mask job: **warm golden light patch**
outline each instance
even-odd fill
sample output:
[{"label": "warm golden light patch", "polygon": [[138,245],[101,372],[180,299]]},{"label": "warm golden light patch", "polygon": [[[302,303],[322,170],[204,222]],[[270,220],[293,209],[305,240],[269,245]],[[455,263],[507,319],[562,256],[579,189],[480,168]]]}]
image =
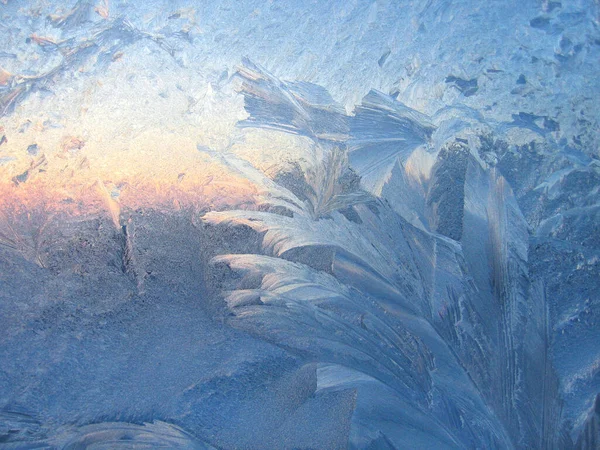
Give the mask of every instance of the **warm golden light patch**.
[{"label": "warm golden light patch", "polygon": [[[115,226],[119,227],[121,211],[125,209],[149,208],[169,211],[190,208],[196,211],[217,210],[251,204],[257,189],[249,182],[232,174],[225,168],[197,150],[193,142],[188,138],[158,133],[154,130],[146,132],[135,138],[124,148],[93,139],[84,145],[82,139],[68,136],[35,145],[44,153],[34,156],[24,156],[22,150],[20,155],[0,167],[0,207],[5,219],[0,228],[7,229],[6,217],[34,211],[48,216],[83,217],[99,214],[110,217]],[[18,136],[11,144],[20,146]]]},{"label": "warm golden light patch", "polygon": [[109,1],[107,0],[101,0],[97,6],[95,8],[95,12],[104,19],[108,19],[110,16],[110,8]]},{"label": "warm golden light patch", "polygon": [[[141,41],[123,48],[111,55],[112,65],[92,75],[87,65],[65,70],[65,79],[58,77],[52,82],[52,95],[39,90],[24,91],[25,87],[15,89],[3,101],[10,109],[2,118],[0,133],[0,243],[18,248],[32,261],[36,261],[35,246],[22,236],[35,234],[46,222],[80,220],[101,216],[118,228],[123,225],[128,211],[144,208],[165,211],[189,210],[193,213],[253,206],[256,187],[199,149],[227,150],[236,123],[245,117],[242,97],[216,92],[204,77],[178,66],[169,54],[156,50],[154,44]],[[35,46],[57,46],[60,42],[41,33],[28,35]],[[105,18],[110,16],[109,1],[99,0],[96,4],[96,13]],[[0,85],[12,83],[14,75],[7,70],[0,70]],[[77,10],[52,18],[61,23],[72,19]],[[177,14],[193,16],[194,10],[182,11]]]},{"label": "warm golden light patch", "polygon": [[12,74],[4,69],[0,67],[0,86],[7,86],[12,78]]}]

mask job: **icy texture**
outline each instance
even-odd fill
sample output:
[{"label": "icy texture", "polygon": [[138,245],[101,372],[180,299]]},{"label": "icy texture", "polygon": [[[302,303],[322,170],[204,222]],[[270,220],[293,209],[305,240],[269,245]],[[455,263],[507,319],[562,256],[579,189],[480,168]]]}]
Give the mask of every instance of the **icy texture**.
[{"label": "icy texture", "polygon": [[600,340],[600,212],[599,107],[600,7],[597,1],[386,1],[262,2],[249,0],[193,2],[81,0],[68,2],[3,0],[0,9],[0,448],[597,448],[599,444]]}]

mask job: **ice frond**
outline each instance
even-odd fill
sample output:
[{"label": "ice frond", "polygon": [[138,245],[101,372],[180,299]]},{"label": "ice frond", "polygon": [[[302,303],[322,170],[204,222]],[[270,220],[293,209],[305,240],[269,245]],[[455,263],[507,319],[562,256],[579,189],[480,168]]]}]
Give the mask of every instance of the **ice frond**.
[{"label": "ice frond", "polygon": [[335,102],[324,88],[310,83],[289,83],[278,80],[265,69],[245,58],[236,75],[241,81],[241,90],[245,99],[245,107],[250,116],[248,119],[239,123],[239,127],[251,127],[272,129],[289,133],[307,136],[313,139],[325,139],[337,141],[343,140],[347,137],[348,131],[347,118],[342,107]]},{"label": "ice frond", "polygon": [[326,217],[334,211],[372,200],[370,195],[359,189],[358,177],[349,169],[345,152],[337,147],[333,147],[327,151],[323,151],[320,145],[314,144],[314,150],[313,159],[305,170],[298,169],[298,173],[288,175],[295,178],[294,184],[301,186],[299,193],[287,188],[281,183],[274,181],[247,161],[231,153],[224,153],[201,148],[201,151],[220,163],[234,173],[242,176],[253,184],[258,191],[255,199],[258,206],[265,205],[275,207],[281,207],[298,216],[306,216],[314,220]]},{"label": "ice frond", "polygon": [[305,215],[306,206],[303,200],[299,199],[294,193],[272,180],[246,160],[242,159],[231,153],[224,153],[205,149],[201,149],[205,154],[218,161],[234,173],[241,175],[251,182],[258,190],[256,201],[260,205],[280,206],[285,208],[295,214],[301,215]]},{"label": "ice frond", "polygon": [[273,256],[281,256],[288,251],[303,247],[315,246],[334,247],[354,256],[355,259],[362,261],[383,279],[393,279],[396,258],[392,250],[373,237],[373,232],[360,225],[347,220],[344,216],[338,213],[333,213],[330,219],[314,220],[307,216],[289,217],[261,211],[232,210],[234,211],[210,212],[204,215],[204,220],[212,224],[245,225],[260,233],[264,233],[262,246],[265,252]]},{"label": "ice frond", "polygon": [[[326,360],[342,362],[352,367],[364,367],[366,361],[370,367],[369,374],[401,390],[409,389],[416,401],[425,402],[424,392],[431,388],[428,373],[409,373],[418,366],[424,369],[432,364],[431,358],[426,351],[422,354],[417,353],[422,349],[418,339],[406,332],[398,332],[378,317],[383,311],[377,309],[376,304],[341,284],[331,275],[315,271],[304,265],[266,256],[254,255],[224,255],[214,259],[214,263],[225,263],[232,269],[241,273],[262,276],[259,288],[241,291],[246,296],[253,292],[257,301],[250,304],[240,303],[237,291],[227,293],[226,300],[244,328],[252,324],[251,330],[262,330],[268,339],[310,353],[321,360],[322,354],[330,353]],[[405,354],[407,350],[415,353]]]},{"label": "ice frond", "polygon": [[[428,141],[434,129],[428,117],[380,92],[372,90],[364,98],[361,105],[357,106],[352,116],[348,116],[324,88],[308,83],[289,83],[281,81],[254,63],[246,59],[236,74],[241,81],[240,91],[244,96],[246,110],[250,116],[247,120],[240,122],[239,126],[271,129],[282,132],[306,136],[314,140],[316,147],[315,154],[324,153],[333,148],[349,150],[349,164],[362,178],[362,184],[371,194],[379,195],[398,158],[403,162],[414,149]],[[325,158],[322,164],[326,166],[329,162]],[[333,154],[332,159],[339,157]]]},{"label": "ice frond", "polygon": [[[491,442],[507,444],[507,439],[496,419],[483,402],[478,391],[450,349],[428,323],[414,315],[391,316],[372,297],[341,283],[331,275],[316,271],[305,265],[260,255],[226,255],[214,258],[213,263],[226,264],[235,272],[260,280],[254,288],[225,292],[225,300],[234,315],[231,320],[234,325],[273,343],[324,364],[336,364],[355,374],[350,382],[345,378],[346,388],[365,389],[364,382],[382,384],[391,390],[389,394],[405,400],[424,423],[443,429],[442,435],[454,442],[472,445],[480,438],[476,428],[495,429],[494,435],[486,437]],[[456,426],[456,420],[466,420],[473,425],[474,429],[462,429]],[[328,380],[329,388],[341,382],[344,377]],[[455,389],[457,385],[461,385],[460,394]]]},{"label": "ice frond", "polygon": [[[159,421],[149,423],[139,424],[120,422],[113,422],[99,423],[71,429],[64,429],[60,435],[49,442],[53,448],[110,448],[117,449],[146,448],[162,448],[208,450],[215,448],[199,440],[175,425]],[[42,447],[46,447],[41,443],[36,443]]]},{"label": "ice frond", "polygon": [[364,98],[361,105],[357,106],[353,116],[350,120],[351,138],[348,143],[350,164],[361,175],[363,184],[367,190],[376,195],[380,195],[383,186],[398,159],[404,162],[413,150],[428,141],[434,129],[427,116],[416,111],[380,92],[372,90]]},{"label": "ice frond", "polygon": [[310,188],[307,195],[312,216],[316,219],[324,217],[334,211],[371,200],[371,196],[351,185],[353,180],[344,180],[345,175],[354,173],[349,171],[347,156],[346,152],[334,145],[329,151],[323,152],[321,164],[316,163],[305,171],[304,177],[307,184]]}]

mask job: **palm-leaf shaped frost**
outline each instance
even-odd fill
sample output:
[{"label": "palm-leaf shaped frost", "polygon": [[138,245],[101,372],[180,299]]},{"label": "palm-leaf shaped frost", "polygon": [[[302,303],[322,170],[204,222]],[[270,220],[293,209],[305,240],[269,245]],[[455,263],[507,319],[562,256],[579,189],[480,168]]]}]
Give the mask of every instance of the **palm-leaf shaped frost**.
[{"label": "palm-leaf shaped frost", "polygon": [[[209,212],[203,217],[211,224],[247,225],[263,235],[263,255],[222,255],[214,262],[227,265],[235,272],[248,273],[261,279],[259,286],[227,292],[224,299],[232,313],[231,323],[319,364],[318,374],[324,389],[355,389],[358,394],[350,438],[351,446],[384,446],[396,442],[433,448],[510,448],[527,434],[535,435],[537,425],[523,425],[523,419],[508,410],[489,380],[490,371],[499,369],[500,383],[519,402],[526,398],[525,391],[515,391],[516,382],[507,380],[519,371],[501,368],[498,356],[485,353],[498,350],[498,336],[494,326],[489,332],[481,327],[483,313],[476,306],[481,287],[470,278],[468,261],[477,244],[464,256],[461,242],[411,227],[382,200],[357,189],[347,189],[341,180],[351,167],[363,176],[362,185],[377,196],[394,166],[427,141],[433,129],[426,117],[376,91],[369,92],[353,116],[347,116],[323,89],[307,83],[284,83],[249,61],[237,73],[250,117],[239,126],[263,128],[308,137],[314,142],[312,158],[302,175],[306,189],[298,192],[270,179],[250,164],[230,154],[212,153],[225,165],[257,185],[256,210]],[[316,247],[329,264],[316,264],[305,258],[298,262],[302,250]],[[498,243],[493,208],[507,209],[495,203],[489,208],[492,247]],[[503,354],[511,366],[528,363]],[[520,233],[523,227],[517,217],[511,226]],[[494,270],[502,270],[503,261],[493,260]],[[507,303],[502,321],[512,313]],[[538,424],[536,416],[528,420]]]}]

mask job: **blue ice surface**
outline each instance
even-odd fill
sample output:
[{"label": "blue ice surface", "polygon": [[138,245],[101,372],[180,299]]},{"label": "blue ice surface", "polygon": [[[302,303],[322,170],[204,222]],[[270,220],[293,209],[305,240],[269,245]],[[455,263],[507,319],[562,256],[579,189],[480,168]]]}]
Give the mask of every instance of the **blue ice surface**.
[{"label": "blue ice surface", "polygon": [[[311,2],[208,1],[199,6],[187,1],[45,3],[35,7],[16,0],[0,4],[0,70],[0,114],[9,132],[29,137],[28,113],[37,114],[42,129],[56,129],[60,111],[46,111],[47,100],[81,88],[77,81],[91,77],[102,83],[123,52],[146,75],[168,80],[168,68],[148,64],[156,54],[207,86],[175,89],[184,93],[191,107],[209,107],[211,93],[230,109],[239,108],[234,132],[224,126],[213,142],[230,141],[227,154],[198,142],[199,157],[213,158],[257,186],[256,207],[186,216],[186,211],[123,210],[120,229],[103,216],[73,222],[57,220],[44,241],[25,216],[6,209],[0,219],[0,447],[84,448],[92,445],[202,448],[591,448],[599,442],[597,396],[600,391],[600,224],[599,101],[600,6],[594,1],[419,2]],[[268,139],[303,139],[313,153],[309,159],[294,144],[279,150],[298,171],[277,167],[264,174],[234,153],[237,144],[259,129]],[[0,146],[1,175],[16,188],[43,174],[27,144],[12,137]],[[31,36],[49,36],[45,45],[37,45]],[[98,13],[108,5],[108,19]]]}]

